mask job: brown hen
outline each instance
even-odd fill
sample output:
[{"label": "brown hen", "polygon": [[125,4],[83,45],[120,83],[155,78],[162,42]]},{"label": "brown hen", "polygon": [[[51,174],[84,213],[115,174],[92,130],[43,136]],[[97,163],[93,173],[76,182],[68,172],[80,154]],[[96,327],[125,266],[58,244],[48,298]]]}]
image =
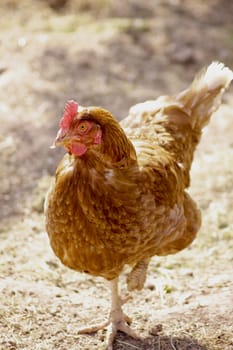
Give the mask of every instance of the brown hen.
[{"label": "brown hen", "polygon": [[186,191],[190,181],[189,175],[195,149],[201,137],[202,128],[208,123],[211,115],[219,106],[223,92],[233,78],[233,72],[220,63],[214,62],[197,76],[189,88],[176,96],[163,96],[154,101],[149,101],[133,106],[130,110],[129,115],[120,123],[105,109],[98,107],[80,107],[74,100],[67,103],[64,114],[60,122],[60,129],[53,146],[64,146],[67,152],[58,167],[55,180],[49,191],[46,202],[46,226],[52,248],[63,264],[77,271],[103,277],[111,281],[112,295],[112,305],[109,320],[103,324],[84,328],[80,333],[92,332],[111,324],[112,328],[107,347],[110,350],[118,329],[136,338],[136,336],[127,323],[129,321],[122,311],[122,302],[118,294],[118,277],[126,264],[133,267],[127,278],[128,290],[140,289],[143,287],[150,258],[156,255],[174,254],[188,246],[196,236],[201,224],[201,216],[197,206]]}]

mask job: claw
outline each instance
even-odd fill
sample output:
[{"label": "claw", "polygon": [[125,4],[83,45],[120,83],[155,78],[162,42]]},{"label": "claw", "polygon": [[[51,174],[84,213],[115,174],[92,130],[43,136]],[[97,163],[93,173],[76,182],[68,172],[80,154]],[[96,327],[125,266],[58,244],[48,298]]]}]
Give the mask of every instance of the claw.
[{"label": "claw", "polygon": [[124,320],[121,321],[116,323],[112,323],[112,328],[108,335],[108,341],[106,350],[113,350],[113,343],[118,331],[120,331],[126,334],[135,339],[139,338],[138,337],[134,331],[126,324]]}]

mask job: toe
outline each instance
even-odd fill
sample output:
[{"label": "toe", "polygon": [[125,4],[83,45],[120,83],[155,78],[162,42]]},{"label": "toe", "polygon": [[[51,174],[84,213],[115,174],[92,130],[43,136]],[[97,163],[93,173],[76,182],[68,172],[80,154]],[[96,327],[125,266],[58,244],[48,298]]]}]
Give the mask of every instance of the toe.
[{"label": "toe", "polygon": [[107,327],[110,323],[110,321],[108,320],[102,323],[97,324],[89,326],[89,327],[82,328],[77,331],[78,334],[84,334],[93,333],[103,329]]}]

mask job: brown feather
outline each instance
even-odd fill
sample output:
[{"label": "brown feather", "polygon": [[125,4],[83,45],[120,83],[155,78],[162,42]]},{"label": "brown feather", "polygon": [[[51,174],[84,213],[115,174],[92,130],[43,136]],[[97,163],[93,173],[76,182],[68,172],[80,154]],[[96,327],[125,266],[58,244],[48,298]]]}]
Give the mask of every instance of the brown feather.
[{"label": "brown feather", "polygon": [[[100,125],[103,135],[102,144],[89,149],[82,157],[65,156],[57,169],[55,182],[48,193],[46,208],[46,225],[52,248],[63,263],[73,269],[104,277],[109,280],[118,276],[126,263],[134,265],[155,255],[173,254],[189,245],[195,237],[200,226],[201,220],[200,212],[194,202],[184,190],[190,184],[189,173],[195,149],[201,135],[201,130],[219,104],[220,97],[232,76],[221,67],[213,66],[211,72],[215,69],[216,77],[215,81],[208,71],[202,73],[186,91],[174,97],[166,96],[134,106],[130,111],[129,116],[119,124],[108,111],[98,107],[82,108],[78,118],[88,118]],[[223,79],[228,73],[229,79]]]}]

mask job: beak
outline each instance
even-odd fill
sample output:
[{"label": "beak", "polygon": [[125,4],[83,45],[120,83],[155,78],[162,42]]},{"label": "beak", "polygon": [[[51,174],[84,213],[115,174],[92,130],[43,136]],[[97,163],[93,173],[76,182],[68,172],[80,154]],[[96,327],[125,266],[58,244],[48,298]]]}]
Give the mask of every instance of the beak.
[{"label": "beak", "polygon": [[67,137],[67,130],[61,129],[60,128],[55,139],[53,143],[50,147],[50,149],[54,149],[55,148],[66,144],[69,140],[70,139],[68,135]]},{"label": "beak", "polygon": [[56,147],[56,142],[54,140],[53,144],[48,148],[52,149],[55,149]]}]

